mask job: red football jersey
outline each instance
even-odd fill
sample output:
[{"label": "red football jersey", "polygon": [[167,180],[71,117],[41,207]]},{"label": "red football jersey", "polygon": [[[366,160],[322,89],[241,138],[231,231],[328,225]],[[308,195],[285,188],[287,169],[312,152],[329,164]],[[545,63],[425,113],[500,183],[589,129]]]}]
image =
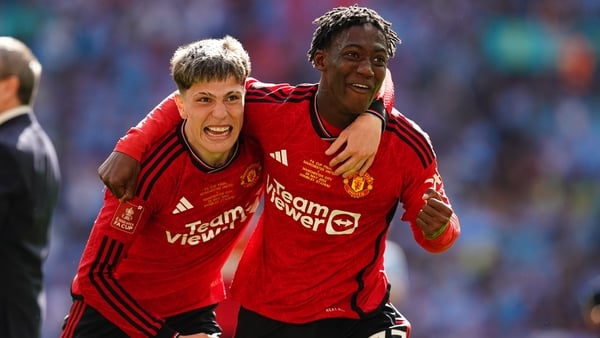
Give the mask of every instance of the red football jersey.
[{"label": "red football jersey", "polygon": [[105,193],[104,204],[98,215],[83,253],[78,271],[72,286],[72,291],[131,337],[154,336],[163,326],[164,318],[214,304],[224,299],[225,292],[221,269],[257,208],[262,190],[262,156],[257,145],[250,140],[241,139],[236,146],[234,155],[224,167],[211,168],[193,153],[183,134],[183,122],[171,129],[162,140],[151,147],[143,159],[135,199],[121,204],[107,189]]},{"label": "red football jersey", "polygon": [[[327,124],[317,112],[315,99],[318,85],[297,86],[264,84],[252,80],[246,94],[245,136],[258,139],[264,153],[265,195],[264,211],[243,255],[232,284],[232,296],[243,306],[264,316],[289,323],[302,323],[331,317],[359,318],[377,309],[388,300],[388,284],[383,264],[386,236],[394,214],[400,203],[404,209],[402,219],[410,224],[416,241],[428,251],[440,252],[449,248],[458,237],[460,230],[455,215],[446,231],[434,240],[427,240],[414,221],[424,202],[422,198],[428,188],[433,188],[445,197],[442,180],[438,172],[435,155],[427,135],[413,122],[395,110],[389,115],[387,125],[381,139],[380,149],[373,165],[365,175],[345,178],[334,175],[325,152],[339,131]],[[152,143],[152,134],[156,138],[166,126],[172,125],[179,118],[174,102],[163,104],[163,112],[152,114],[140,125],[142,137],[125,137],[116,149],[136,156],[135,148],[140,149],[139,144]]]}]

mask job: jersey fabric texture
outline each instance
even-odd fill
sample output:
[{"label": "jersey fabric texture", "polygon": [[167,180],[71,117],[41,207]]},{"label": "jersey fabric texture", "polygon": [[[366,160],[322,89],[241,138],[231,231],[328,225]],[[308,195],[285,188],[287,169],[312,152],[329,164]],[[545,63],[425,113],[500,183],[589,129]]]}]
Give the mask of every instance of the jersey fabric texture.
[{"label": "jersey fabric texture", "polygon": [[6,272],[0,280],[0,337],[40,337],[42,310],[39,302],[43,286],[43,276],[42,267],[48,251],[48,234],[54,209],[57,202],[60,182],[60,171],[55,149],[47,135],[38,122],[31,108],[22,106],[0,113],[0,271]]},{"label": "jersey fabric texture", "polygon": [[[72,286],[73,295],[89,305],[131,337],[173,337],[178,328],[164,326],[165,318],[212,305],[224,299],[225,291],[221,269],[257,208],[262,188],[262,157],[256,144],[248,140],[240,140],[236,146],[234,155],[224,167],[213,168],[204,163],[191,149],[183,133],[184,122],[173,129],[143,157],[135,199],[121,204],[109,191],[105,191],[104,204],[93,227]],[[74,318],[73,322],[67,321],[62,337],[72,337],[78,324]]]},{"label": "jersey fabric texture", "polygon": [[[332,128],[320,116],[316,108],[317,84],[295,86],[266,84],[251,80],[246,95],[244,136],[258,139],[264,154],[265,200],[263,213],[243,255],[232,283],[232,297],[245,308],[266,317],[288,323],[300,324],[326,318],[365,318],[382,309],[388,300],[389,284],[382,264],[387,232],[400,201],[403,207],[402,220],[409,223],[415,239],[425,250],[438,253],[449,248],[458,237],[460,230],[455,215],[445,231],[435,239],[427,240],[414,221],[425,202],[422,198],[427,189],[434,188],[448,202],[429,137],[412,121],[396,110],[391,110],[380,144],[380,150],[372,166],[365,175],[346,178],[334,175],[325,152],[339,131]],[[179,118],[175,105],[172,101],[168,109],[150,114],[141,125],[141,129],[127,136],[117,146],[117,150],[136,156],[137,143],[152,144],[164,128],[175,123]]]}]

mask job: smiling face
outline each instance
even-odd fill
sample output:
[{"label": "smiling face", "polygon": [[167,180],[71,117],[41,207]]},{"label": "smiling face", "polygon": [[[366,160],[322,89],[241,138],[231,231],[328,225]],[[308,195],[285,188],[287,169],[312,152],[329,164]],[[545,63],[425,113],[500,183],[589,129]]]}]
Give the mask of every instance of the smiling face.
[{"label": "smiling face", "polygon": [[243,123],[244,99],[245,89],[244,84],[239,82],[233,75],[224,80],[218,80],[206,82],[197,82],[188,89],[176,95],[175,100],[182,118],[187,120],[184,129],[185,136],[196,154],[206,163],[215,167],[225,164],[229,158],[240,133]]},{"label": "smiling face", "polygon": [[338,33],[327,48],[316,51],[313,63],[316,69],[322,72],[318,90],[317,105],[320,114],[329,122],[343,129],[368,108],[382,84],[385,77],[388,58],[385,36],[377,27],[369,23],[352,26]]}]

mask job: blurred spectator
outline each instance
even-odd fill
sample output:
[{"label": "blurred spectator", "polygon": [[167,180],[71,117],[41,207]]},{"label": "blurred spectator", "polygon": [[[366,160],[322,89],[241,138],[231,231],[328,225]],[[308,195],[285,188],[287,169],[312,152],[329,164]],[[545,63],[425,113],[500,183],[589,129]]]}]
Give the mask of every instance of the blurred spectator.
[{"label": "blurred spectator", "polygon": [[13,37],[0,35],[0,253],[0,270],[6,274],[0,281],[0,336],[6,338],[29,337],[33,338],[41,336],[42,322],[46,307],[46,298],[44,292],[43,264],[48,255],[49,229],[58,198],[60,179],[60,169],[54,145],[38,121],[33,108],[40,82],[42,67],[37,58],[23,42]]},{"label": "blurred spectator", "polygon": [[583,318],[590,331],[595,332],[600,338],[600,275],[586,282],[579,297]]}]

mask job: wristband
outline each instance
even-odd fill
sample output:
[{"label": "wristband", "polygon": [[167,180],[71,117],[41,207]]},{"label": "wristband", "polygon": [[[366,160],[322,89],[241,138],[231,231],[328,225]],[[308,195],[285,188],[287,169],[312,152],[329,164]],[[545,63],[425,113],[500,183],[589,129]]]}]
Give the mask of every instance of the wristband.
[{"label": "wristband", "polygon": [[448,228],[450,221],[449,221],[441,227],[434,233],[429,235],[425,234],[424,234],[426,239],[428,240],[432,240],[437,238],[438,237]]},{"label": "wristband", "polygon": [[381,99],[377,99],[372,102],[370,106],[365,112],[376,116],[382,120],[382,132],[385,130],[388,119],[388,113]]}]

